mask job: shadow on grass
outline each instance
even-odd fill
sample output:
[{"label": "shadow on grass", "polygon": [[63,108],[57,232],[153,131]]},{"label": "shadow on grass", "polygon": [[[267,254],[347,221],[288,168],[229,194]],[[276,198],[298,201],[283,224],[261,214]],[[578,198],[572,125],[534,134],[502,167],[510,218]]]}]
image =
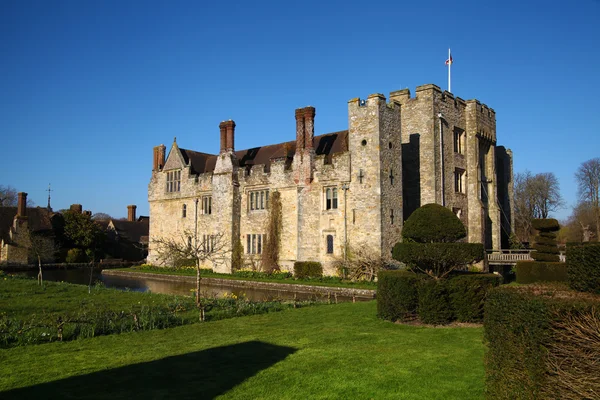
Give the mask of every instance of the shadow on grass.
[{"label": "shadow on grass", "polygon": [[136,398],[155,399],[211,399],[228,391],[252,376],[284,359],[295,352],[295,349],[256,341],[242,343],[200,351],[88,374],[0,393],[1,399],[47,399],[51,398],[62,399],[132,399]]}]

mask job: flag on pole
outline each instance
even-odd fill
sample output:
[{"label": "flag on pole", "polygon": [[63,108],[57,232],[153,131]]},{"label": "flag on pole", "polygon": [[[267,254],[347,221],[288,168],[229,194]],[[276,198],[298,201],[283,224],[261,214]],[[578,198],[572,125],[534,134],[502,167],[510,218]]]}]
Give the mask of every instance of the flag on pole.
[{"label": "flag on pole", "polygon": [[445,64],[448,65],[452,65],[453,61],[452,55],[450,54],[448,59],[446,60]]}]

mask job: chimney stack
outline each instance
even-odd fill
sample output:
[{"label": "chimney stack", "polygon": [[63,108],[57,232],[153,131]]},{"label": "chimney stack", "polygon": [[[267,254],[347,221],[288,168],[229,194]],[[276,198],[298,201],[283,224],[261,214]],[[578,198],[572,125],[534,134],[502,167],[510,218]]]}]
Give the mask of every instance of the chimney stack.
[{"label": "chimney stack", "polygon": [[220,153],[229,152],[233,152],[234,150],[235,127],[236,125],[233,120],[227,120],[229,121],[224,121],[219,124],[220,132]]},{"label": "chimney stack", "polygon": [[136,210],[137,206],[135,205],[129,205],[127,206],[128,212],[128,221],[132,221],[130,222],[136,221]]},{"label": "chimney stack", "polygon": [[27,193],[23,192],[19,192],[18,194],[17,211],[17,216],[20,217],[26,217],[27,215],[27,205],[26,207],[27,201]]},{"label": "chimney stack", "polygon": [[153,148],[153,171],[158,171],[162,169],[165,163],[165,155],[166,147],[162,144]]},{"label": "chimney stack", "polygon": [[83,210],[83,214],[86,216],[92,217],[90,216],[92,216],[92,212],[89,210],[85,210],[84,212]]},{"label": "chimney stack", "polygon": [[226,152],[227,146],[227,129],[226,122],[224,121],[219,124],[220,134],[220,153],[222,153]]},{"label": "chimney stack", "polygon": [[300,152],[304,147],[305,143],[304,134],[304,109],[300,108],[295,110],[296,126],[296,152]]},{"label": "chimney stack", "polygon": [[70,211],[72,211],[81,214],[83,209],[81,204],[72,204],[70,207]]},{"label": "chimney stack", "polygon": [[304,108],[304,124],[305,130],[304,137],[305,141],[304,145],[305,149],[313,150],[314,128],[314,122],[316,111],[314,107],[309,106]]}]

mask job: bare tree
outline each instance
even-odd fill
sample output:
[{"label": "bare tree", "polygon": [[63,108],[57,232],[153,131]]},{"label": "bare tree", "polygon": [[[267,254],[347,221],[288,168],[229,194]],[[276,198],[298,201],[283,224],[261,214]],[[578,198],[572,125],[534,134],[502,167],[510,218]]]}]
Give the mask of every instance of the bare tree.
[{"label": "bare tree", "polygon": [[600,157],[597,157],[584,162],[578,169],[575,175],[578,185],[578,193],[581,201],[585,203],[589,204],[595,216],[596,232],[596,236],[600,241]]},{"label": "bare tree", "polygon": [[[16,189],[9,185],[0,185],[0,207],[13,207],[17,206],[18,197],[18,193]],[[27,207],[33,207],[35,204],[31,199],[27,199]]]},{"label": "bare tree", "polygon": [[386,269],[390,262],[383,259],[382,257],[367,249],[360,248],[358,249],[349,249],[349,254],[347,259],[336,263],[336,266],[344,276],[352,281],[364,280],[369,281],[373,281],[377,275],[379,271]]},{"label": "bare tree", "polygon": [[109,220],[113,218],[109,215],[110,214],[100,212],[92,215],[91,219],[95,221]]},{"label": "bare tree", "polygon": [[43,278],[42,263],[54,261],[56,252],[57,251],[53,237],[33,232],[31,230],[27,230],[25,234],[29,246],[28,253],[28,259],[37,261],[38,265],[38,284],[43,285]]},{"label": "bare tree", "polygon": [[194,232],[185,230],[179,237],[165,237],[154,239],[153,242],[156,248],[160,261],[166,264],[172,264],[178,260],[189,259],[194,259],[196,267],[196,304],[200,311],[200,320],[204,320],[204,310],[201,303],[200,296],[201,266],[207,263],[213,264],[220,261],[225,261],[231,250],[227,244],[223,234],[219,233],[211,235],[202,235],[202,238],[196,236]]},{"label": "bare tree", "polygon": [[553,173],[540,173],[533,176],[529,170],[522,173],[516,173],[514,182],[515,216],[515,228],[517,236],[522,240],[529,240],[533,230],[531,223],[532,219],[537,218],[548,218],[550,214],[564,207],[564,202],[561,195],[558,180]]}]

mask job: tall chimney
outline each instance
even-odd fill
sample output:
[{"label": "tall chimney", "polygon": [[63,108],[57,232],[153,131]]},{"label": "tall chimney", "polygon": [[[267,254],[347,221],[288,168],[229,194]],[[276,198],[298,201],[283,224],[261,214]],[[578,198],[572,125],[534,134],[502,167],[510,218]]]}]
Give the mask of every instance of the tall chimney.
[{"label": "tall chimney", "polygon": [[153,148],[153,171],[158,171],[162,169],[165,163],[165,153],[166,147],[162,144]]},{"label": "tall chimney", "polygon": [[226,121],[224,121],[219,124],[220,132],[220,153],[222,153],[226,152],[227,148],[227,125]]},{"label": "tall chimney", "polygon": [[305,144],[305,132],[304,113],[304,109],[300,108],[295,110],[296,126],[296,152],[298,153],[304,148]]},{"label": "tall chimney", "polygon": [[128,212],[128,221],[136,221],[136,205],[129,205],[127,206]]},{"label": "tall chimney", "polygon": [[230,121],[226,121],[227,133],[227,150],[230,151],[234,151],[235,126],[236,126],[235,122],[232,120],[228,120]]},{"label": "tall chimney", "polygon": [[314,107],[309,106],[304,108],[304,129],[305,127],[304,140],[305,140],[304,147],[307,149],[313,149],[314,129],[314,122],[316,111]]},{"label": "tall chimney", "polygon": [[81,214],[83,209],[81,204],[72,204],[70,207],[70,211],[72,211]]},{"label": "tall chimney", "polygon": [[22,217],[26,217],[27,215],[27,209],[26,205],[27,201],[27,193],[23,192],[19,192],[18,194],[17,211],[17,216]]}]

